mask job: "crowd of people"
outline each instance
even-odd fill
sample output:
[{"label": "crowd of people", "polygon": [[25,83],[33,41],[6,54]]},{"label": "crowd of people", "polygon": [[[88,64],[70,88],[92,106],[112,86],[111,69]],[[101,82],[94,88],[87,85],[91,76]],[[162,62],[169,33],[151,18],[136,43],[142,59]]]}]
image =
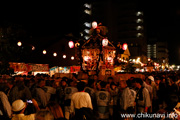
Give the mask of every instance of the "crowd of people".
[{"label": "crowd of people", "polygon": [[[161,114],[173,112],[180,116],[180,103],[178,103],[180,99],[180,74],[173,72],[166,72],[158,73],[154,72],[144,74],[145,78],[140,78],[132,77],[127,80],[117,80],[112,76],[110,76],[105,80],[100,79],[97,75],[93,75],[89,76],[87,73],[83,73],[81,79],[78,79],[77,75],[73,75],[71,79],[66,77],[51,77],[47,75],[41,75],[41,74],[34,76],[31,75],[27,76],[23,76],[19,75],[8,78],[0,78],[0,120],[68,120],[108,120],[131,119],[137,119],[137,117],[127,116],[121,116],[127,114],[132,114],[136,115],[139,113],[148,113],[150,114],[157,113]],[[176,118],[171,117],[167,118],[160,118],[163,119],[178,119],[176,115]]]}]

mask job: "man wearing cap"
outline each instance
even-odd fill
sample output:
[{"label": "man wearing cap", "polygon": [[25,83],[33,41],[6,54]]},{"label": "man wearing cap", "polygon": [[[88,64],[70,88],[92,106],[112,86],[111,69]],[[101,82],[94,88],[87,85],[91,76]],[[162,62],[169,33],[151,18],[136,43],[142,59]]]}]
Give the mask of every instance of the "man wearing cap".
[{"label": "man wearing cap", "polygon": [[19,100],[15,100],[12,104],[12,106],[13,116],[11,120],[35,120],[35,114],[25,115],[24,116],[24,112],[27,106],[27,103],[22,101],[23,100],[17,99]]}]

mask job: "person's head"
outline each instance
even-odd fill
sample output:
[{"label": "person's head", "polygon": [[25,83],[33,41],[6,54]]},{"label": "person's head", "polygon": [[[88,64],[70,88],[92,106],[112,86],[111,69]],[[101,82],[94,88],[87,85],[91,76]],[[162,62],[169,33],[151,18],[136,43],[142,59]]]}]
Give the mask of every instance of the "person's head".
[{"label": "person's head", "polygon": [[94,83],[94,79],[89,79],[88,82],[87,86],[92,87],[93,87]]},{"label": "person's head", "polygon": [[25,109],[26,109],[27,103],[22,101],[21,99],[17,99],[19,100],[15,100],[12,104],[12,110],[14,114],[17,114],[24,113]]},{"label": "person's head", "polygon": [[45,85],[45,80],[43,79],[38,79],[38,86],[40,87],[44,87]]},{"label": "person's head", "polygon": [[62,79],[60,82],[60,86],[63,87],[67,86],[66,85],[66,80]]},{"label": "person's head", "polygon": [[98,79],[98,75],[95,74],[93,77],[93,78],[96,82]]},{"label": "person's head", "polygon": [[135,84],[136,89],[137,88],[141,88],[141,87],[143,84],[143,82],[141,78],[134,78]]},{"label": "person's head", "polygon": [[113,77],[108,77],[107,82],[109,83],[113,82],[114,78],[113,80]]},{"label": "person's head", "polygon": [[119,83],[120,88],[123,89],[127,87],[127,85],[126,80],[120,80]]},{"label": "person's head", "polygon": [[105,81],[101,81],[100,84],[101,89],[107,88],[106,87],[107,83]]},{"label": "person's head", "polygon": [[72,79],[68,79],[67,82],[68,86],[73,86],[73,80]]},{"label": "person's head", "polygon": [[54,116],[53,115],[50,111],[45,109],[42,109],[38,111],[35,115],[35,120],[54,120]]},{"label": "person's head", "polygon": [[77,83],[77,87],[78,91],[83,91],[85,87],[85,82],[80,81],[80,82]]},{"label": "person's head", "polygon": [[64,118],[63,112],[62,109],[58,103],[54,101],[52,101],[47,104],[47,108],[53,115],[55,119]]},{"label": "person's head", "polygon": [[117,87],[115,83],[113,82],[111,82],[110,87],[113,91],[116,87]]}]

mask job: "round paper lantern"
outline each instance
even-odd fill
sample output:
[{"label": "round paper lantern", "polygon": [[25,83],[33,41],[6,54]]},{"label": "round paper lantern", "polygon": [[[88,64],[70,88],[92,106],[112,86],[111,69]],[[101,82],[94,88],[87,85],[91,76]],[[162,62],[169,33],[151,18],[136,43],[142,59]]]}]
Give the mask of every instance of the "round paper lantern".
[{"label": "round paper lantern", "polygon": [[74,46],[74,42],[73,41],[69,41],[68,45],[69,45],[70,48],[73,48]]},{"label": "round paper lantern", "polygon": [[125,50],[126,50],[128,46],[127,43],[124,43],[122,49]]},{"label": "round paper lantern", "polygon": [[107,40],[106,38],[102,40],[102,44],[103,46],[107,46],[108,44],[108,38]]},{"label": "round paper lantern", "polygon": [[71,60],[74,60],[74,56],[71,56]]},{"label": "round paper lantern", "polygon": [[22,43],[20,41],[16,44],[19,46],[22,46]]},{"label": "round paper lantern", "polygon": [[46,54],[46,50],[43,50],[43,54]]},{"label": "round paper lantern", "polygon": [[94,21],[92,23],[92,28],[95,29],[97,28],[97,23],[98,22]]},{"label": "round paper lantern", "polygon": [[64,60],[66,57],[66,55],[63,55]]},{"label": "round paper lantern", "polygon": [[56,57],[57,55],[56,51],[54,54],[53,52],[53,56]]}]

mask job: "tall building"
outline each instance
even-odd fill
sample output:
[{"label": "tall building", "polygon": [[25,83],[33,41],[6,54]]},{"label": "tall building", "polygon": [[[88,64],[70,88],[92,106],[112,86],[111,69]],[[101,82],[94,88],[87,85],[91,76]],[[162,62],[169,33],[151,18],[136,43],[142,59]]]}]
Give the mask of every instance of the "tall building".
[{"label": "tall building", "polygon": [[146,58],[147,52],[146,33],[145,33],[144,14],[137,2],[133,1],[123,2],[112,0],[100,0],[96,1],[91,1],[91,11],[90,18],[86,18],[91,21],[89,22],[96,21],[99,23],[102,23],[102,25],[107,26],[108,30],[108,39],[114,43],[116,45],[119,41],[121,44],[126,43],[127,43],[131,55],[130,58],[135,59],[139,57],[141,58],[141,62],[146,62],[147,60],[147,56]]},{"label": "tall building", "polygon": [[163,64],[167,66],[168,64],[169,66],[169,56],[168,52],[169,54],[168,47],[168,43],[164,41],[163,42],[159,41],[156,40],[158,39],[150,39],[147,46],[147,57],[151,59],[155,62],[157,62],[161,65]]}]

